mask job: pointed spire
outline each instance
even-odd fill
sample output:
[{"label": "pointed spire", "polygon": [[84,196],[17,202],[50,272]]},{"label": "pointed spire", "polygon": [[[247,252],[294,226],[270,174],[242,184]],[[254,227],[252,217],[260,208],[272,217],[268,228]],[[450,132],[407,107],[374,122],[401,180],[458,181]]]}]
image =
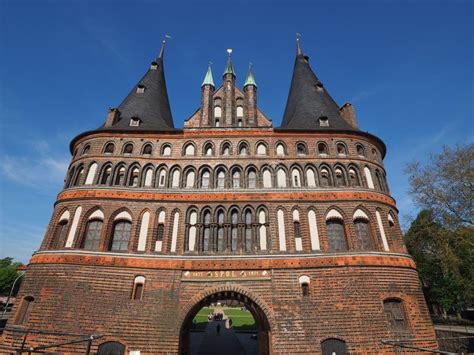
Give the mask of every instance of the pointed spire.
[{"label": "pointed spire", "polygon": [[204,79],[202,83],[201,87],[205,85],[210,85],[214,87],[215,87],[215,85],[213,79],[212,71],[211,66],[211,64],[213,63],[209,62],[208,68]]},{"label": "pointed spire", "polygon": [[302,51],[300,47],[300,40],[301,34],[297,33],[296,34],[296,55],[298,56],[302,55]]},{"label": "pointed spire", "polygon": [[340,116],[339,107],[324,87],[311,68],[307,57],[302,55],[301,49],[299,46],[299,39],[297,36],[297,51],[291,84],[283,119],[280,128],[290,130],[358,130],[351,126]]},{"label": "pointed spire", "polygon": [[235,76],[235,73],[232,61],[231,53],[232,55],[232,49],[227,49],[228,54],[228,58],[225,70],[223,74],[224,75],[229,74],[233,74],[231,75]]},{"label": "pointed spire", "polygon": [[162,60],[164,53],[164,51],[166,43],[166,39],[169,38],[173,38],[167,34],[165,34],[159,54],[158,58],[160,59],[161,58]]},{"label": "pointed spire", "polygon": [[252,63],[249,63],[249,66],[245,83],[244,82],[244,87],[246,87],[248,85],[252,85],[256,87],[258,87],[257,86],[252,70]]}]

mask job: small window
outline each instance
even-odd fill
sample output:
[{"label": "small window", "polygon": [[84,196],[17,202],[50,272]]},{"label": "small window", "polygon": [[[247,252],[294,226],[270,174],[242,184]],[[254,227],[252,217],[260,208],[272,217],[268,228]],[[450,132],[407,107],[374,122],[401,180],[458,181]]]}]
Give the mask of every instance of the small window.
[{"label": "small window", "polygon": [[237,123],[238,128],[239,127],[242,127],[243,125],[243,123],[241,119],[239,119]]},{"label": "small window", "polygon": [[321,343],[321,349],[322,355],[346,355],[347,353],[347,348],[346,343],[342,340],[331,338],[333,339],[327,339],[322,342]]},{"label": "small window", "polygon": [[140,126],[141,121],[140,119],[136,117],[132,117],[130,120],[130,126],[132,127],[136,127]]},{"label": "small window", "polygon": [[[221,107],[217,106],[214,109],[214,116],[216,119],[221,117],[222,115],[222,111]],[[217,119],[216,121],[218,121]]]},{"label": "small window", "polygon": [[233,188],[239,188],[240,186],[240,172],[238,171],[234,171],[232,175],[232,184]]},{"label": "small window", "polygon": [[239,155],[243,155],[244,156],[248,154],[248,147],[246,143],[242,143],[239,148]]},{"label": "small window", "polygon": [[201,182],[201,187],[204,188],[209,188],[210,186],[210,172],[207,170],[206,170],[202,173]]},{"label": "small window", "polygon": [[299,277],[298,281],[301,287],[302,295],[303,297],[309,296],[310,290],[309,286],[310,284],[310,279],[308,276],[304,275]]},{"label": "small window", "polygon": [[151,155],[152,151],[152,145],[148,143],[144,145],[142,152],[143,155]]},{"label": "small window", "polygon": [[222,170],[220,170],[217,175],[217,188],[225,188],[225,172]]},{"label": "small window", "polygon": [[404,312],[403,302],[397,299],[388,299],[384,301],[384,310],[388,323],[389,331],[397,335],[406,333],[408,329],[407,328],[405,310]]},{"label": "small window", "polygon": [[115,147],[114,143],[108,142],[110,143],[107,143],[104,149],[104,153],[107,154],[113,154],[115,149]]},{"label": "small window", "polygon": [[328,127],[329,125],[329,121],[327,117],[324,116],[319,118],[319,126],[324,127]]},{"label": "small window", "polygon": [[343,156],[347,154],[347,151],[345,145],[342,143],[337,143],[336,147],[338,155],[342,155]]},{"label": "small window", "polygon": [[267,150],[266,146],[262,143],[259,143],[257,146],[257,154],[260,155],[265,155],[267,154]]},{"label": "small window", "polygon": [[326,144],[322,142],[318,143],[318,154],[321,155],[328,155],[328,148]]},{"label": "small window", "polygon": [[185,146],[185,155],[188,156],[194,156],[195,154],[195,148],[193,144],[190,143]]},{"label": "small window", "polygon": [[144,287],[145,281],[145,277],[141,276],[136,276],[138,277],[135,277],[133,289],[132,294],[132,299],[135,300],[141,300],[143,296]]},{"label": "small window", "polygon": [[128,221],[118,221],[114,226],[111,244],[110,251],[127,251],[130,237],[131,227],[131,223]]},{"label": "small window", "polygon": [[82,153],[82,155],[87,155],[90,151],[90,145],[86,145],[83,150]]},{"label": "small window", "polygon": [[215,127],[220,127],[220,122],[218,118],[216,118],[215,121]]},{"label": "small window", "polygon": [[162,155],[165,156],[170,156],[171,154],[171,146],[169,145],[164,145],[162,148]]},{"label": "small window", "polygon": [[229,143],[225,143],[222,147],[222,155],[226,156],[230,155],[230,145]]},{"label": "small window", "polygon": [[304,143],[300,142],[301,143],[297,143],[296,149],[297,155],[306,155],[308,154],[306,145]]},{"label": "small window", "polygon": [[286,155],[285,152],[285,148],[283,144],[279,143],[278,145],[277,143],[276,149],[276,153],[278,156],[282,156]]},{"label": "small window", "polygon": [[15,322],[13,322],[17,325],[24,325],[28,320],[28,318],[32,308],[34,300],[34,297],[30,296],[25,296],[21,301],[16,315]]},{"label": "small window", "polygon": [[140,85],[137,86],[136,92],[139,93],[144,93],[145,91],[145,86],[140,84]]},{"label": "small window", "polygon": [[124,147],[123,152],[125,154],[132,154],[133,150],[133,145],[131,143],[127,143]]},{"label": "small window", "polygon": [[212,143],[207,143],[204,147],[204,153],[206,156],[210,156],[214,155],[214,152]]},{"label": "small window", "polygon": [[363,146],[364,145],[358,144],[356,146],[357,154],[360,156],[365,157],[365,150]]},{"label": "small window", "polygon": [[236,113],[237,117],[243,117],[243,107],[241,106],[237,106]]},{"label": "small window", "polygon": [[255,170],[250,170],[248,173],[248,188],[256,188],[257,186],[257,181],[256,174]]}]

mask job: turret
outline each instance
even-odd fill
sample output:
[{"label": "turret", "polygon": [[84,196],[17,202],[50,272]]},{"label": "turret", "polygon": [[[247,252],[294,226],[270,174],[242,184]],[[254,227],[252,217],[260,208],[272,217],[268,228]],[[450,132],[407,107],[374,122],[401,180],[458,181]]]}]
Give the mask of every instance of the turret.
[{"label": "turret", "polygon": [[250,63],[245,83],[243,88],[245,97],[245,102],[246,112],[248,123],[248,125],[252,126],[256,125],[257,121],[257,98],[256,94],[257,86],[252,70],[252,66]]},{"label": "turret", "polygon": [[204,79],[201,86],[201,126],[208,126],[212,125],[213,119],[213,95],[215,87],[212,73],[211,64],[210,62]]},{"label": "turret", "polygon": [[228,58],[225,70],[223,76],[224,83],[223,84],[224,88],[223,107],[223,114],[225,126],[232,126],[236,123],[234,122],[235,112],[235,81],[236,75],[233,66],[231,54],[232,54],[232,49],[228,49]]}]

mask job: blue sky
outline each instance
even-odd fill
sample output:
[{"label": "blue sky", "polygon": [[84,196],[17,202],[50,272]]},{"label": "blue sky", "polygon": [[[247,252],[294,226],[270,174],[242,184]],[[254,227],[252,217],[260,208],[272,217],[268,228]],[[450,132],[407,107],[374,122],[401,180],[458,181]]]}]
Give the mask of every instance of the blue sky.
[{"label": "blue sky", "polygon": [[165,58],[166,76],[175,125],[180,127],[199,105],[200,87],[208,62],[213,61],[214,77],[219,86],[226,59],[226,48],[232,48],[238,84],[242,86],[248,64],[252,61],[258,86],[258,104],[278,127],[285,107],[294,59],[295,32],[301,33],[303,51],[309,55],[311,66],[339,105],[348,100],[355,105],[360,127],[382,138],[389,148],[385,163],[392,193],[397,200],[401,218],[405,224],[416,211],[408,194],[407,178],[403,173],[405,164],[414,159],[425,160],[429,153],[439,152],[443,144],[474,142],[473,51],[473,2],[468,0],[428,1],[199,1],[192,2],[134,1],[44,1],[0,0],[0,257],[12,256],[25,263],[39,246],[52,213],[56,196],[62,187],[64,175],[70,160],[68,144],[75,135],[98,126],[104,121],[108,107],[117,106],[142,75],[158,52],[163,35],[168,32],[173,38],[169,41]]}]

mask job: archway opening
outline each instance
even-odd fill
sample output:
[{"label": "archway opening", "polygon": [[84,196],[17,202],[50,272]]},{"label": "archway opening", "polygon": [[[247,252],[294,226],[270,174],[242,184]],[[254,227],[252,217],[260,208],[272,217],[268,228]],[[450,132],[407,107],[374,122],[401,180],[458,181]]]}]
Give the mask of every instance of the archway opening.
[{"label": "archway opening", "polygon": [[227,353],[232,354],[270,354],[270,328],[268,320],[264,312],[258,304],[246,295],[232,291],[223,291],[214,293],[203,298],[190,309],[183,322],[180,334],[180,354],[184,355],[213,354]]}]

